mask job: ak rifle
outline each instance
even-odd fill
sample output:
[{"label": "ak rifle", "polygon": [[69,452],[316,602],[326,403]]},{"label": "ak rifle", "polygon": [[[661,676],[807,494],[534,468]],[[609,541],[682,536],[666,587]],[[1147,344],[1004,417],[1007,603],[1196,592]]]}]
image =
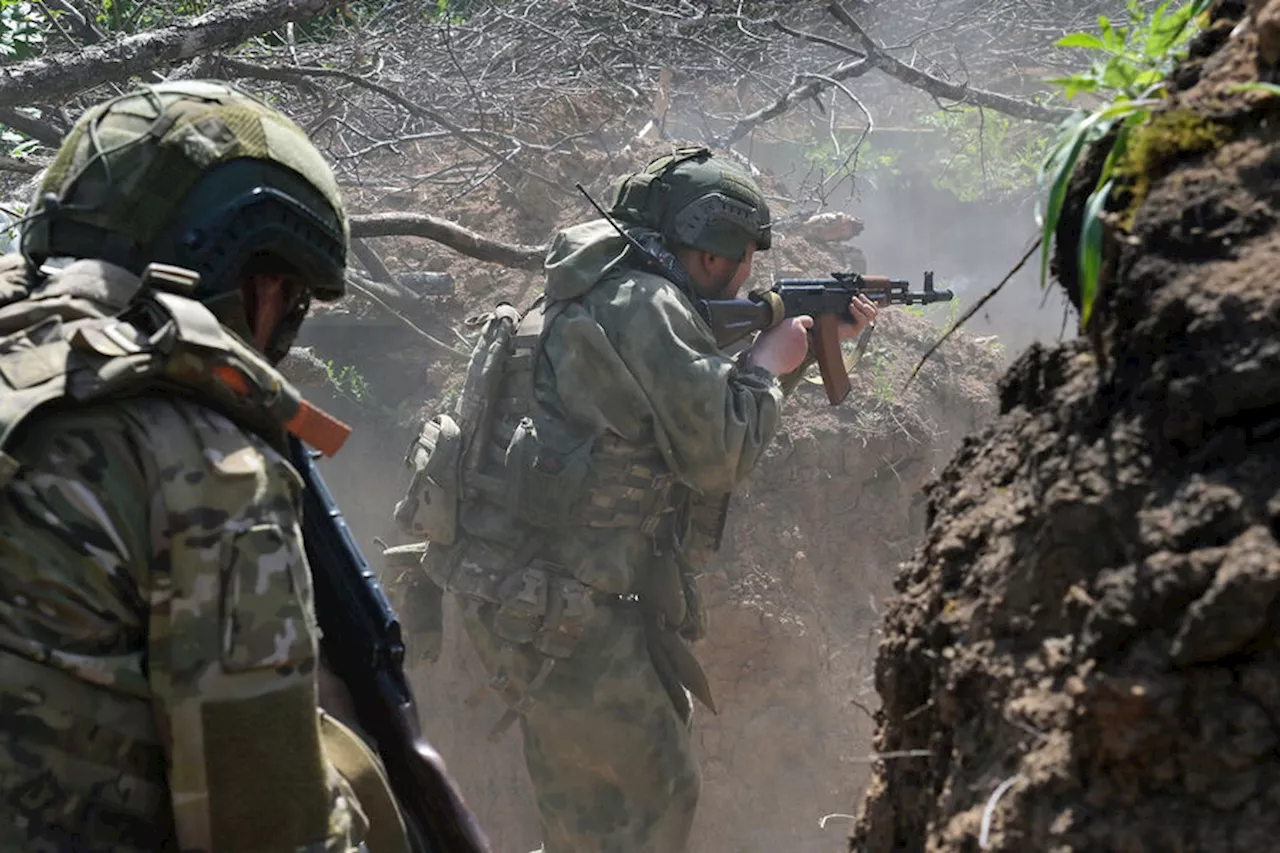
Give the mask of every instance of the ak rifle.
[{"label": "ak rifle", "polygon": [[852,322],[853,318],[849,311],[849,301],[860,293],[879,305],[923,305],[953,300],[951,290],[935,290],[933,272],[924,272],[923,290],[912,292],[908,281],[848,272],[835,272],[828,278],[778,280],[769,291],[751,292],[747,298],[705,301],[708,319],[720,347],[724,348],[755,332],[774,327],[787,318],[805,315],[813,318],[811,347],[815,354],[830,403],[835,406],[845,399],[851,388],[840,347],[839,324],[841,320]]},{"label": "ak rifle", "polygon": [[421,735],[415,700],[403,667],[404,649],[399,622],[374,573],[366,561],[313,460],[310,448],[298,438],[289,436],[291,461],[304,481],[302,526],[304,543],[313,578],[316,614],[323,634],[321,646],[331,670],[346,685],[354,701],[357,725],[368,736],[383,762],[394,794],[401,807],[413,853],[489,853],[488,842],[446,773],[441,759]]}]

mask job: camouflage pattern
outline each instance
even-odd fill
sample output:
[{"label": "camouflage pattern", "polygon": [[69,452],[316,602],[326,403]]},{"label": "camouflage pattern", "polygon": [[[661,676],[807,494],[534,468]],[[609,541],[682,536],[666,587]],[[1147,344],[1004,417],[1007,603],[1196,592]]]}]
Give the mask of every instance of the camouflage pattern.
[{"label": "camouflage pattern", "polygon": [[[527,713],[519,718],[525,758],[539,813],[544,853],[680,853],[686,849],[702,782],[690,737],[690,703],[677,683],[664,682],[647,651],[646,630],[637,605],[620,603],[599,607],[570,658],[556,662]],[[541,659],[526,647],[509,649],[494,631],[492,606],[484,606],[463,620],[478,656],[490,671],[507,673],[518,688],[526,686],[541,666]]]},{"label": "camouflage pattern", "polygon": [[[323,755],[316,706],[317,633],[309,576],[298,528],[301,480],[272,444],[195,401],[155,393],[130,400],[39,410],[3,449],[11,463],[0,496],[0,769],[0,850],[355,851],[368,827],[359,803]],[[97,301],[36,292],[69,317],[118,311],[127,274],[119,270]]]},{"label": "camouflage pattern", "polygon": [[[188,80],[148,86],[91,108],[76,122],[49,168],[44,172],[28,214],[36,218],[23,232],[23,254],[39,256],[50,253],[45,244],[51,233],[41,225],[51,195],[63,209],[56,216],[130,237],[142,245],[152,244],[170,225],[189,192],[216,166],[241,158],[279,163],[300,176],[325,202],[345,244],[348,233],[340,192],[332,171],[302,129],[279,112],[228,83]],[[321,286],[320,298],[341,297],[344,284],[333,281],[333,292]]]},{"label": "camouflage pattern", "polygon": [[104,260],[140,276],[150,263],[170,264],[198,274],[191,296],[205,304],[224,326],[244,338],[252,339],[239,281],[245,261],[285,265],[305,286],[304,294],[279,322],[263,353],[275,363],[285,356],[312,299],[333,300],[343,296],[348,226],[334,174],[304,132],[280,113],[229,84],[187,80],[143,87],[87,110],[70,132],[41,181],[22,228],[21,252],[36,266],[53,256]]},{"label": "camouflage pattern", "polygon": [[[540,813],[545,853],[684,851],[700,789],[699,772],[689,743],[690,700],[669,662],[651,653],[653,627],[644,623],[674,587],[679,600],[666,606],[665,621],[672,629],[687,621],[690,609],[680,585],[681,570],[669,548],[656,554],[654,541],[637,527],[534,528],[515,521],[504,507],[474,499],[463,504],[459,522],[468,535],[452,552],[460,562],[453,577],[508,571],[528,541],[537,541],[537,558],[557,565],[594,590],[596,605],[571,656],[556,661],[540,687],[536,677],[547,659],[504,639],[494,621],[495,606],[462,599],[465,625],[484,663],[513,697],[528,693],[534,704],[520,718],[526,758]],[[778,378],[763,370],[742,366],[718,350],[711,332],[686,296],[665,278],[631,269],[624,261],[626,243],[607,222],[595,221],[558,234],[547,263],[546,298],[563,304],[548,328],[535,381],[534,422],[549,433],[558,418],[597,436],[647,450],[690,491],[714,496],[731,490],[753,469],[778,428],[784,389]]]},{"label": "camouflage pattern", "polygon": [[617,189],[609,215],[623,222],[651,229],[661,235],[668,247],[689,246],[734,260],[742,260],[749,242],[762,251],[770,248],[772,235],[770,210],[766,198],[747,172],[725,157],[715,157],[706,147],[687,147],[656,158],[642,171],[624,179]]}]

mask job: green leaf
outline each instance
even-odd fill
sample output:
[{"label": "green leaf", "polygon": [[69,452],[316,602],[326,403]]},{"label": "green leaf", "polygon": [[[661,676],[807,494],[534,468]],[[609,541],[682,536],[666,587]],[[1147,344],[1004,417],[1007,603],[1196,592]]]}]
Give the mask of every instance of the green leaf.
[{"label": "green leaf", "polygon": [[1233,85],[1227,89],[1231,92],[1256,91],[1264,92],[1271,95],[1280,95],[1280,85],[1270,83],[1256,82],[1251,82]]},{"label": "green leaf", "polygon": [[1132,64],[1120,57],[1113,57],[1106,65],[1101,78],[1101,83],[1106,87],[1122,91],[1132,91],[1135,78],[1137,77],[1137,71]]},{"label": "green leaf", "polygon": [[1055,45],[1061,47],[1076,47],[1100,50],[1108,50],[1107,45],[1098,37],[1092,34],[1080,32],[1071,34],[1064,37],[1055,42]]},{"label": "green leaf", "polygon": [[1195,15],[1195,3],[1186,3],[1166,18],[1158,13],[1152,20],[1142,52],[1148,60],[1159,60],[1164,58],[1187,33],[1187,27]]},{"label": "green leaf", "polygon": [[1097,297],[1102,260],[1105,225],[1102,214],[1113,185],[1113,181],[1109,181],[1089,196],[1085,206],[1080,241],[1078,249],[1078,272],[1081,306],[1081,326],[1087,327]]},{"label": "green leaf", "polygon": [[1099,87],[1099,80],[1084,74],[1077,74],[1069,77],[1049,78],[1045,82],[1063,88],[1065,96],[1071,100],[1078,92],[1093,92]]},{"label": "green leaf", "polygon": [[1052,180],[1042,219],[1042,233],[1040,285],[1043,290],[1047,280],[1050,247],[1061,213],[1068,185],[1081,151],[1089,135],[1089,118],[1068,130],[1065,138],[1045,162],[1048,167],[1047,174]]}]

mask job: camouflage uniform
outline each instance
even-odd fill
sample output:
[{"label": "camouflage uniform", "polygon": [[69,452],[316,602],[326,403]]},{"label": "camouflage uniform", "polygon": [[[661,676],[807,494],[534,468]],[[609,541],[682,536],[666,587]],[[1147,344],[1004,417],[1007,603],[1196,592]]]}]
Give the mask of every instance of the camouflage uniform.
[{"label": "camouflage uniform", "polygon": [[[147,89],[97,108],[78,123],[52,166],[22,240],[27,256],[0,259],[0,734],[0,849],[20,851],[351,851],[363,848],[367,821],[349,786],[325,757],[317,708],[317,628],[298,524],[301,480],[280,451],[283,430],[260,402],[242,400],[211,377],[209,364],[237,365],[279,391],[278,376],[218,323],[245,333],[243,306],[215,316],[200,303],[236,286],[207,264],[194,291],[152,269],[139,276],[147,260],[179,261],[163,230],[170,217],[235,214],[235,204],[182,206],[193,193],[245,190],[263,235],[302,197],[321,210],[314,240],[333,254],[307,273],[311,290],[329,299],[340,293],[345,232],[332,175],[298,129],[273,111],[223,85],[186,83]],[[225,219],[208,223],[200,236],[232,259],[276,249]],[[166,325],[139,309],[164,304],[175,313]],[[36,268],[48,256],[82,257],[63,268]],[[276,201],[263,204],[259,184],[281,191]],[[201,176],[227,164],[213,189]],[[271,341],[286,350],[292,332]]]},{"label": "camouflage uniform", "polygon": [[[528,355],[536,366],[531,378],[515,365],[498,391],[490,459],[469,472],[464,458],[456,542],[431,541],[422,566],[438,584],[459,594],[467,634],[520,722],[547,853],[680,853],[686,846],[701,787],[690,741],[691,706],[685,686],[709,704],[705,680],[681,637],[696,640],[706,628],[695,577],[716,545],[726,496],[755,466],[777,430],[785,389],[794,384],[721,353],[686,284],[636,266],[634,251],[610,223],[600,219],[559,233],[546,261],[545,330]],[[396,517],[411,532],[421,501],[412,485]],[[663,253],[658,232],[635,226],[631,233]],[[510,410],[525,381],[531,386],[532,404]],[[528,314],[517,329],[515,362],[522,361],[525,333]],[[466,434],[467,390],[457,409]],[[531,456],[521,448],[533,434],[539,446]],[[425,432],[418,449],[442,442]]]}]

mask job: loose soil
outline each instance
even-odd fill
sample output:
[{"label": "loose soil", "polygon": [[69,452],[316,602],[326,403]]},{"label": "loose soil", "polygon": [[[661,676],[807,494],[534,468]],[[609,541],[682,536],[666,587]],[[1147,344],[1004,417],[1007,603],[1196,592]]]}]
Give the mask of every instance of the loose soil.
[{"label": "loose soil", "polygon": [[[1035,346],[1014,364],[1000,386],[1000,417],[965,444],[928,491],[926,543],[899,572],[874,673],[883,705],[874,746],[880,755],[850,848],[867,851],[1260,851],[1280,848],[1280,644],[1276,630],[1280,584],[1280,301],[1276,187],[1280,185],[1280,99],[1232,90],[1233,83],[1275,79],[1280,1],[1251,3],[1219,2],[1188,63],[1175,74],[1176,90],[1168,106],[1220,124],[1227,131],[1223,145],[1197,153],[1172,152],[1152,166],[1150,189],[1127,235],[1115,242],[1092,336],[1055,348]],[[1070,225],[1059,234],[1058,270],[1068,293],[1078,300]],[[1074,181],[1069,209],[1077,213],[1102,161],[1094,155]]]}]

